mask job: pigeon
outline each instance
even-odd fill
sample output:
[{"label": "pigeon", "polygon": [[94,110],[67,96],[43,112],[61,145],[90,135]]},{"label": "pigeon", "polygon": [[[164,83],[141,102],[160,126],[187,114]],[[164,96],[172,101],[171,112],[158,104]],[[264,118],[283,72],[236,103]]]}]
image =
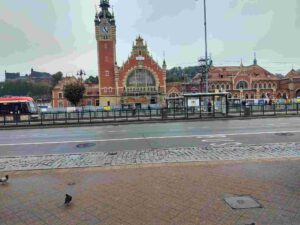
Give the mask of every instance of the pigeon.
[{"label": "pigeon", "polygon": [[72,200],[72,196],[71,196],[67,194],[66,195],[64,204],[67,205],[69,205]]},{"label": "pigeon", "polygon": [[7,175],[4,177],[0,178],[0,183],[4,184],[7,183],[7,182],[9,178],[9,176]]}]

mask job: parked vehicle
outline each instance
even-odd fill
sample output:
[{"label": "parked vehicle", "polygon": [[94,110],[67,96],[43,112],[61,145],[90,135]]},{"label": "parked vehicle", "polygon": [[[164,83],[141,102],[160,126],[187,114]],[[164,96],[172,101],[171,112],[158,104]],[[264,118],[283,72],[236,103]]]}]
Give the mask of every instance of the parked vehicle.
[{"label": "parked vehicle", "polygon": [[35,103],[33,99],[30,97],[6,97],[4,98],[0,98],[0,116],[4,116],[11,117],[15,120],[17,119],[17,121],[21,117],[26,117],[29,119],[36,119],[39,117],[38,112],[38,108]]}]

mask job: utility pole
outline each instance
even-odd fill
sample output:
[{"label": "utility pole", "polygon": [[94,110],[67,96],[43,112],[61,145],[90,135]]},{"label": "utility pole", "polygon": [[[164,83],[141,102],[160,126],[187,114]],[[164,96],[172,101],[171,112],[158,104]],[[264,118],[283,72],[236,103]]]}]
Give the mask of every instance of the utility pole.
[{"label": "utility pole", "polygon": [[[200,73],[202,74],[202,78],[200,83],[201,91],[204,92],[208,93],[209,89],[208,84],[208,76],[209,68],[211,65],[208,58],[208,52],[207,35],[207,22],[206,5],[206,0],[204,0],[204,22],[205,40],[205,56],[203,59],[202,56],[199,60],[200,68]],[[205,84],[205,89],[204,87]]]},{"label": "utility pole", "polygon": [[207,48],[208,50],[207,43],[207,24],[206,7],[206,0],[204,0],[204,19],[205,35],[205,63],[206,69],[205,71],[206,75],[205,73],[206,85],[206,93],[208,93],[208,52]]}]

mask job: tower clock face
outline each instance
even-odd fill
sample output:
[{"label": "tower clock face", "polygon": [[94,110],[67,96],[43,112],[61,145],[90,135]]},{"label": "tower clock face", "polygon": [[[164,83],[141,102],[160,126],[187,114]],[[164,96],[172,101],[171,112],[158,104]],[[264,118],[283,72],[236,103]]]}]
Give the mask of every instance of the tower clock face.
[{"label": "tower clock face", "polygon": [[104,34],[108,34],[109,32],[109,26],[107,25],[103,25],[101,28],[101,32]]}]

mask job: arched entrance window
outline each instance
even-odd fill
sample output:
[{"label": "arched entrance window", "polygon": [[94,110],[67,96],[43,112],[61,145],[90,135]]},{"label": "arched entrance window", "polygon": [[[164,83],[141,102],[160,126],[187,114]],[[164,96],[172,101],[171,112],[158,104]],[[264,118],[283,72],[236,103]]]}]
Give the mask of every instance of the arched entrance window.
[{"label": "arched entrance window", "polygon": [[296,97],[300,97],[300,88],[296,93]]},{"label": "arched entrance window", "polygon": [[129,74],[129,75],[126,82],[127,87],[143,87],[152,86],[150,87],[156,86],[156,83],[154,75],[149,71],[144,69],[137,69],[133,71]]},{"label": "arched entrance window", "polygon": [[236,89],[241,89],[241,90],[249,88],[248,87],[248,85],[246,81],[239,81],[236,87]]},{"label": "arched entrance window", "polygon": [[266,94],[264,92],[261,96],[261,98],[266,98]]},{"label": "arched entrance window", "polygon": [[249,99],[249,95],[247,93],[245,96],[245,99]]}]

